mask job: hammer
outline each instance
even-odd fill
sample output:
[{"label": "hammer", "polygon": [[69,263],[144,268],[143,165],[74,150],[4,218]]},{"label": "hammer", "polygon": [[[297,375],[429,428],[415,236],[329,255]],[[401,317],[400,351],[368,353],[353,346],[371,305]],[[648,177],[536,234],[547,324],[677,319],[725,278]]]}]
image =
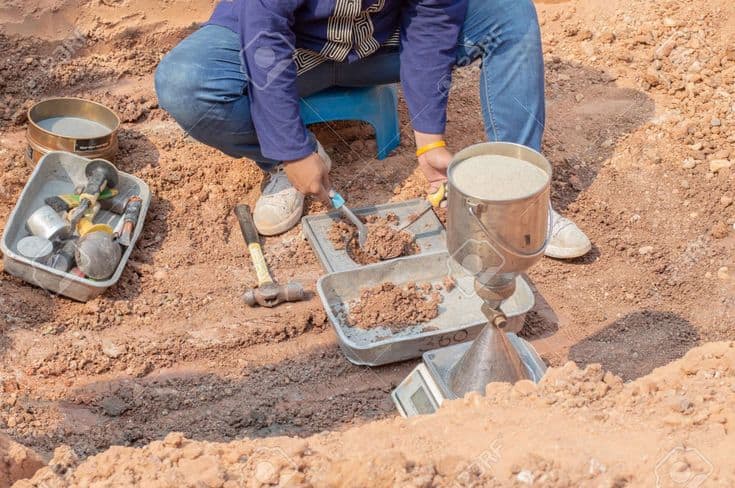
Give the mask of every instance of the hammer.
[{"label": "hammer", "polygon": [[79,222],[91,208],[95,206],[102,192],[108,188],[115,188],[118,183],[118,172],[114,165],[107,161],[101,159],[97,159],[90,162],[85,169],[85,174],[87,177],[87,182],[79,197],[80,202],[78,207],[73,211],[69,219],[71,223],[71,227],[75,229]]},{"label": "hammer", "polygon": [[235,206],[234,212],[238,221],[258,278],[258,288],[247,290],[243,295],[243,299],[247,305],[252,307],[256,305],[267,307],[274,307],[284,302],[293,302],[305,300],[305,293],[303,287],[298,283],[290,283],[284,286],[276,284],[271,276],[263,254],[258,235],[248,205],[240,204]]}]

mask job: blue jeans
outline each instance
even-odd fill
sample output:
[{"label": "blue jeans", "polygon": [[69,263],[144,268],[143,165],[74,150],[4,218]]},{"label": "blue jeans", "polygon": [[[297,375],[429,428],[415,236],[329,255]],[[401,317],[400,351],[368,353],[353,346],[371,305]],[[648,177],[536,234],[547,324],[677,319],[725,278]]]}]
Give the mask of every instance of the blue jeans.
[{"label": "blue jeans", "polygon": [[[457,66],[463,66],[481,58],[480,92],[487,140],[515,142],[540,150],[545,119],[544,72],[539,26],[532,0],[470,0],[457,51]],[[264,157],[260,152],[255,128],[251,118],[247,78],[241,65],[239,35],[223,27],[208,25],[191,34],[163,58],[156,72],[155,83],[160,106],[171,114],[187,133],[199,141],[216,148],[233,157],[252,159],[265,171],[280,163]],[[399,82],[399,56],[396,50],[382,50],[354,64],[326,62],[299,76],[297,82],[299,94],[304,97],[331,86],[358,87]]]}]

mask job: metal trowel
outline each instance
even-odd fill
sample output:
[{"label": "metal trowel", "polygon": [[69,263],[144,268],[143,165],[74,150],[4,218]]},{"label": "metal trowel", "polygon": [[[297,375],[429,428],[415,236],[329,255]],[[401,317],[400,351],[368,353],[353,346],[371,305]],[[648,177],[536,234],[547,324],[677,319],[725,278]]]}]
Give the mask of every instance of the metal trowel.
[{"label": "metal trowel", "polygon": [[363,248],[367,240],[368,232],[367,226],[345,205],[345,200],[340,194],[333,190],[330,190],[329,197],[334,208],[340,210],[343,215],[355,225],[358,231],[358,243],[360,248]]}]

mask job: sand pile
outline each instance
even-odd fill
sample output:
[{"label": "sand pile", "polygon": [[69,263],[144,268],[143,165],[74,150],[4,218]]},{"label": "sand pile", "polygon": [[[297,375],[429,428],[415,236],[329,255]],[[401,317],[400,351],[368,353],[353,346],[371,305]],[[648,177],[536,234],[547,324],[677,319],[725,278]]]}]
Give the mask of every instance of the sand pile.
[{"label": "sand pile", "polygon": [[412,234],[406,231],[397,231],[396,226],[400,223],[397,215],[391,213],[385,216],[371,215],[364,219],[368,229],[368,237],[364,246],[360,248],[357,241],[357,229],[351,224],[343,220],[336,221],[330,229],[328,236],[336,249],[347,249],[351,257],[360,264],[371,264],[390,259],[413,254],[418,250]]},{"label": "sand pile", "polygon": [[400,286],[393,283],[384,283],[361,290],[360,298],[351,304],[348,322],[353,326],[364,329],[370,329],[378,327],[386,327],[396,331],[406,327],[424,323],[434,319],[438,314],[438,306],[442,299],[439,290],[429,283],[418,284],[411,282],[404,286]]},{"label": "sand pile", "polygon": [[593,365],[582,370],[572,363],[551,370],[538,386],[528,382],[491,385],[485,397],[473,394],[444,406],[437,415],[414,418],[385,420],[340,433],[326,433],[303,439],[286,438],[248,439],[225,444],[189,441],[174,433],[141,449],[115,447],[79,464],[62,447],[49,467],[40,470],[32,480],[15,484],[19,488],[35,487],[148,485],[165,487],[204,486],[210,487],[263,486],[390,486],[413,487],[444,486],[576,486],[681,486],[687,480],[706,480],[706,486],[733,486],[732,457],[735,444],[735,343],[721,342],[693,349],[682,359],[629,384]]},{"label": "sand pile", "polygon": [[40,457],[32,451],[14,442],[5,435],[0,434],[0,487],[9,486],[17,480],[30,477],[40,468],[44,465]]}]

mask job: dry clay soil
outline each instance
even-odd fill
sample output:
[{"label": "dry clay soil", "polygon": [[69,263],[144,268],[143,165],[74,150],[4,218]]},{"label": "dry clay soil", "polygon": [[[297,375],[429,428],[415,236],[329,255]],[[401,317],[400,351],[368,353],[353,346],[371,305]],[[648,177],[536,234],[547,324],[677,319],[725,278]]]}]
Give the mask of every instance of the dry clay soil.
[{"label": "dry clay soil", "polygon": [[[452,484],[455,475],[487,451],[495,458],[493,439],[499,438],[508,468],[497,474],[501,483],[525,483],[540,472],[555,471],[554,483],[575,485],[581,472],[621,475],[607,486],[648,484],[659,460],[679,442],[699,450],[714,469],[706,481],[727,483],[724,442],[732,442],[733,419],[717,415],[717,405],[732,412],[732,366],[713,366],[689,396],[685,389],[701,375],[673,366],[665,372],[673,378],[661,391],[684,421],[666,424],[666,436],[656,427],[673,409],[649,395],[640,406],[628,407],[623,396],[605,394],[605,412],[619,420],[592,424],[596,411],[583,405],[572,413],[534,414],[543,402],[508,393],[451,407],[434,419],[398,421],[388,393],[413,368],[415,361],[371,369],[350,365],[341,354],[318,298],[269,310],[244,308],[238,295],[256,280],[231,210],[237,202],[255,204],[263,175],[248,162],[233,160],[186,137],[157,104],[151,77],[161,56],[206,18],[214,5],[211,0],[150,2],[139,0],[9,0],[0,5],[0,222],[5,222],[33,167],[24,159],[24,113],[31,102],[53,95],[85,96],[110,105],[123,119],[117,167],[147,180],[154,195],[144,232],[119,285],[89,304],[73,303],[0,273],[0,430],[48,459],[56,447],[66,445],[73,450],[59,453],[54,475],[73,472],[74,456],[84,459],[114,446],[141,447],[177,431],[193,441],[237,442],[227,463],[245,463],[253,448],[284,446],[287,462],[310,453],[321,441],[284,441],[282,436],[303,437],[332,430],[320,455],[323,476],[353,480],[355,485],[377,483]],[[569,263],[545,259],[528,273],[536,291],[536,307],[528,315],[523,333],[551,366],[598,364],[626,382],[639,379],[703,343],[733,340],[735,320],[735,130],[735,7],[728,0],[571,1],[538,4],[547,70],[548,117],[544,151],[554,167],[553,198],[556,208],[576,221],[596,244],[588,256]],[[422,196],[426,184],[416,167],[407,116],[402,104],[403,144],[385,161],[374,160],[375,143],[369,128],[351,122],[318,127],[316,133],[336,162],[331,179],[354,207]],[[457,70],[450,96],[448,142],[454,150],[485,140],[479,106],[477,65]],[[311,291],[322,271],[299,229],[264,241],[267,257],[278,281],[299,280]],[[165,447],[195,451],[176,459],[198,459],[214,448],[173,437]],[[406,477],[385,479],[370,471],[399,463]],[[450,455],[464,432],[486,430]],[[109,455],[143,459],[147,452],[113,449]],[[486,422],[504,408],[519,416],[497,416],[511,424]],[[589,388],[623,388],[611,377]],[[708,469],[708,463],[692,459],[690,471]],[[582,456],[595,439],[599,457]],[[441,452],[458,463],[440,467]],[[386,450],[395,438],[404,455]],[[699,404],[706,404],[710,416],[701,421]],[[577,394],[587,388],[562,379]],[[279,482],[262,468],[260,480]],[[324,211],[319,204],[309,202],[308,212]],[[721,343],[721,357],[731,354],[729,344]],[[525,454],[538,460],[515,466]],[[460,437],[444,446],[452,430]],[[566,388],[551,378],[548,388]]]}]

